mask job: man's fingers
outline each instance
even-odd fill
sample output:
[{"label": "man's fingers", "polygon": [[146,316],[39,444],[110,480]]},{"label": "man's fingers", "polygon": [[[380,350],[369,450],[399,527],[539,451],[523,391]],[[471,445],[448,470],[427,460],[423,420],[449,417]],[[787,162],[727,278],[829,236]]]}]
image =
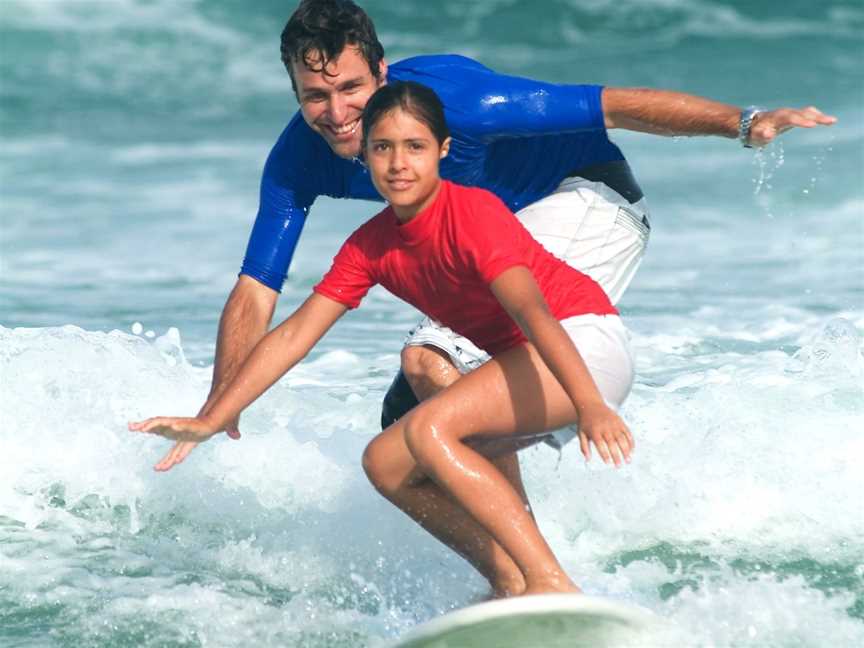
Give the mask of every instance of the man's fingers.
[{"label": "man's fingers", "polygon": [[808,118],[821,125],[829,125],[834,123],[838,120],[835,116],[827,115],[817,108],[813,106],[810,106],[802,110],[802,113]]},{"label": "man's fingers", "polygon": [[769,143],[779,135],[793,128],[811,128],[831,125],[837,122],[836,117],[825,114],[813,105],[800,110],[785,108],[760,114],[755,119],[751,132],[751,142],[759,147]]}]

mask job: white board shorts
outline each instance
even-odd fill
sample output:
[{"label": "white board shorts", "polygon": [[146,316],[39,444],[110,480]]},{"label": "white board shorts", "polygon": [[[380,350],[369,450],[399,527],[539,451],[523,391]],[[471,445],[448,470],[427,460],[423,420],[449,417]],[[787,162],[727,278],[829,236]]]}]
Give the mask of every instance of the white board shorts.
[{"label": "white board shorts", "polygon": [[[560,259],[597,281],[614,304],[618,302],[640,265],[650,234],[649,216],[645,199],[632,204],[604,184],[573,177],[565,179],[552,194],[520,210],[516,215],[538,242]],[[627,330],[617,316],[582,315],[562,321],[585,361],[604,398],[613,409],[620,407],[630,390],[633,379],[633,364]],[[456,368],[464,375],[489,360],[490,356],[467,339],[427,316],[408,335],[405,346],[432,346],[447,353]],[[555,432],[550,445],[560,447],[576,436],[575,428]]]},{"label": "white board shorts", "polygon": [[[587,314],[566,318],[560,322],[581,355],[607,405],[617,412],[630,392],[634,378],[634,363],[630,345],[630,335],[619,316],[615,315],[601,315]],[[448,353],[451,357],[459,360],[456,364],[461,373],[467,373],[488,361],[491,357],[464,338],[441,326],[432,326],[416,332],[416,338],[428,340],[419,344],[430,344]],[[548,445],[560,449],[577,435],[578,427],[574,425],[550,433],[544,440]],[[469,351],[456,343],[472,345]]]}]

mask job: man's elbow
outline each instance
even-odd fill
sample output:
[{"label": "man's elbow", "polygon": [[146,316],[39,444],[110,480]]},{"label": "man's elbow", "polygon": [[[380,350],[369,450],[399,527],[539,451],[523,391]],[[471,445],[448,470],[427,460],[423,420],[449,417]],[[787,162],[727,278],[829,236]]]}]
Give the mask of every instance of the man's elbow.
[{"label": "man's elbow", "polygon": [[279,293],[275,290],[248,275],[240,275],[226,305],[226,310],[233,306],[243,311],[247,316],[265,320],[269,322],[274,312]]}]

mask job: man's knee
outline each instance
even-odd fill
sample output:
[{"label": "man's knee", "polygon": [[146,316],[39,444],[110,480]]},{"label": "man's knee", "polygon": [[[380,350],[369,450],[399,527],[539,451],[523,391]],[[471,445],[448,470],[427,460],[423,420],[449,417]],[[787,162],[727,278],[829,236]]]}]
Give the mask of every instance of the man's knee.
[{"label": "man's knee", "polygon": [[401,367],[410,383],[418,379],[422,379],[440,370],[448,365],[452,366],[449,356],[442,350],[432,346],[422,346],[410,345],[403,348],[401,354]]},{"label": "man's knee", "polygon": [[420,400],[423,400],[451,384],[461,375],[447,352],[434,346],[426,345],[422,346],[404,346],[401,357],[402,370],[413,390]]}]

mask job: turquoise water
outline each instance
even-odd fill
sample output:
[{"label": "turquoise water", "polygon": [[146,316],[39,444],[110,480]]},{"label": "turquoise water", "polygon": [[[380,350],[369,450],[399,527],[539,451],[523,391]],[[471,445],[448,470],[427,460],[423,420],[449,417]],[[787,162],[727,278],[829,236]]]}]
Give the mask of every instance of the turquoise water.
[{"label": "turquoise water", "polygon": [[[481,580],[382,501],[364,481],[359,454],[377,427],[380,400],[397,366],[400,342],[418,314],[380,291],[338,325],[311,356],[244,415],[242,442],[210,442],[168,475],[150,471],[167,444],[125,433],[125,421],[156,413],[194,413],[208,389],[217,319],[236,274],[255,212],[260,168],[274,140],[297,107],[278,57],[278,35],[294,3],[213,0],[5,1],[0,4],[0,380],[0,644],[14,646],[379,646],[422,621],[485,596]],[[468,54],[501,71],[553,80],[667,87],[741,104],[817,105],[841,118],[833,129],[793,133],[760,154],[743,150],[731,141],[615,133],[649,197],[655,224],[648,256],[621,305],[638,353],[638,382],[623,411],[639,442],[636,461],[621,472],[582,463],[576,452],[528,451],[524,458],[526,480],[544,531],[568,570],[587,592],[649,607],[703,646],[854,646],[864,644],[864,435],[864,358],[864,71],[864,12],[858,2],[721,2],[713,0],[443,1],[365,2],[392,60],[419,53],[449,51]],[[284,316],[307,294],[346,235],[376,210],[377,204],[322,200],[311,215],[277,314]]]}]

